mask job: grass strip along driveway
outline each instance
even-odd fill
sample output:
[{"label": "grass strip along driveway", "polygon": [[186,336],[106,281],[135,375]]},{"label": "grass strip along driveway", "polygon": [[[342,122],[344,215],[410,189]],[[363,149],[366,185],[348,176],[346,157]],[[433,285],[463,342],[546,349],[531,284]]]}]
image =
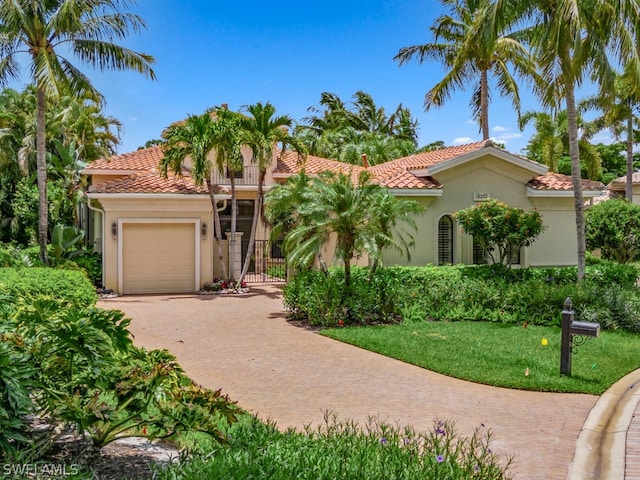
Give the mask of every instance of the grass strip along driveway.
[{"label": "grass strip along driveway", "polygon": [[601,394],[624,375],[640,367],[640,358],[638,351],[640,335],[621,331],[603,331],[598,338],[591,338],[575,349],[572,358],[572,376],[560,376],[560,349],[561,329],[557,327],[531,326],[484,322],[429,322],[425,321],[395,325],[325,329],[321,333],[326,336],[440,373],[457,378],[490,385],[528,390]]}]

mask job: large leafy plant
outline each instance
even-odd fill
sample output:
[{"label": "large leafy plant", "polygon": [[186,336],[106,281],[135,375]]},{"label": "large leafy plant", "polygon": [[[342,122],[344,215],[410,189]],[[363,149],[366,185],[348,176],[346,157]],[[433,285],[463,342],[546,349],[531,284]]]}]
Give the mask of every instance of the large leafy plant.
[{"label": "large leafy plant", "polygon": [[520,248],[530,245],[542,232],[544,228],[541,216],[537,210],[527,211],[517,207],[513,207],[494,199],[487,201],[460,211],[456,213],[456,218],[465,233],[472,236],[481,246],[486,259],[492,263],[509,265],[509,257],[512,252],[517,252]]},{"label": "large leafy plant", "polygon": [[592,206],[585,212],[586,236],[587,248],[592,250],[600,248],[603,258],[622,263],[628,263],[637,258],[640,253],[640,206],[621,199],[612,199]]}]

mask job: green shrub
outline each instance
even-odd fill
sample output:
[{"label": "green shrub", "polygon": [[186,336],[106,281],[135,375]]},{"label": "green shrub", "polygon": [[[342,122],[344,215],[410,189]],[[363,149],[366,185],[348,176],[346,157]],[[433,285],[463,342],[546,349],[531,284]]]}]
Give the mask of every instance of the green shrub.
[{"label": "green shrub", "polygon": [[24,421],[25,416],[33,411],[33,405],[30,397],[30,393],[34,385],[35,367],[30,364],[28,356],[21,352],[14,344],[15,338],[11,333],[6,331],[4,326],[0,326],[0,456],[8,458],[27,445],[26,428]]},{"label": "green shrub", "polygon": [[598,261],[588,267],[587,280],[578,284],[576,267],[515,269],[508,271],[507,275],[496,276],[496,271],[487,266],[419,267],[403,267],[397,266],[377,269],[373,275],[368,267],[353,269],[351,289],[345,289],[343,275],[340,269],[331,269],[328,276],[318,271],[305,271],[292,278],[284,288],[284,302],[291,315],[315,325],[327,326],[339,324],[367,324],[396,322],[413,311],[423,313],[427,319],[440,321],[485,320],[509,323],[525,323],[544,325],[559,325],[565,299],[570,296],[579,319],[601,319],[602,328],[623,328],[633,331],[638,331],[637,308],[633,307],[640,301],[640,290],[634,285],[637,273],[635,266]]},{"label": "green shrub", "polygon": [[265,424],[252,417],[247,417],[229,430],[229,448],[215,447],[206,455],[158,472],[160,479],[180,478],[184,480],[208,478],[297,479],[303,480],[332,479],[368,480],[373,479],[437,479],[466,480],[472,478],[495,480],[508,478],[509,460],[491,450],[492,433],[484,427],[477,429],[470,438],[460,436],[451,422],[436,420],[431,431],[418,432],[411,427],[400,427],[379,422],[372,418],[362,427],[350,421],[338,422],[336,418],[326,415],[325,423],[314,429],[307,427],[302,433],[291,430],[280,432],[274,423]]},{"label": "green shrub", "polygon": [[20,269],[8,268],[0,268],[0,294],[14,301],[20,298],[28,298],[33,299],[44,297],[62,300],[66,303],[78,306],[85,306],[94,305],[97,299],[95,288],[81,271],[71,271],[62,269],[42,268],[24,268]]},{"label": "green shrub", "polygon": [[[0,455],[10,454],[24,444],[29,445],[22,418],[29,413],[46,414],[52,423],[61,422],[73,425],[92,442],[87,459],[94,460],[100,449],[120,436],[165,437],[184,431],[199,431],[220,442],[226,441],[219,426],[234,423],[238,409],[228,398],[217,391],[205,390],[187,378],[171,355],[163,351],[147,351],[133,347],[128,329],[129,321],[121,311],[76,306],[63,300],[54,300],[45,296],[23,296],[19,301],[5,303],[2,309],[0,363]],[[54,430],[41,435],[55,435]]]},{"label": "green shrub", "polygon": [[95,285],[99,284],[102,280],[102,258],[100,253],[88,249],[72,259],[73,262],[83,270],[91,282]]}]

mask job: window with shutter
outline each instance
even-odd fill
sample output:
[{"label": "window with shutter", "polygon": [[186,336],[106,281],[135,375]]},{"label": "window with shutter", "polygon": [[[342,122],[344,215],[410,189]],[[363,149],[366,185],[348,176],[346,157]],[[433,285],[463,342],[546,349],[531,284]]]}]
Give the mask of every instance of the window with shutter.
[{"label": "window with shutter", "polygon": [[453,264],[453,221],[451,217],[446,215],[441,217],[438,224],[438,265]]}]

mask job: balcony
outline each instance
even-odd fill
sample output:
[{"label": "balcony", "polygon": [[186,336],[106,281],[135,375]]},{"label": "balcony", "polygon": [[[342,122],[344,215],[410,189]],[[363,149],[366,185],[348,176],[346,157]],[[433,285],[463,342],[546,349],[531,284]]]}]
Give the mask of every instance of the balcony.
[{"label": "balcony", "polygon": [[[234,173],[235,185],[240,186],[257,186],[259,178],[259,169],[257,165],[250,165],[243,168],[242,172]],[[212,184],[217,185],[226,186],[231,185],[230,172],[225,172],[221,174],[219,171],[215,170],[212,174]]]}]

